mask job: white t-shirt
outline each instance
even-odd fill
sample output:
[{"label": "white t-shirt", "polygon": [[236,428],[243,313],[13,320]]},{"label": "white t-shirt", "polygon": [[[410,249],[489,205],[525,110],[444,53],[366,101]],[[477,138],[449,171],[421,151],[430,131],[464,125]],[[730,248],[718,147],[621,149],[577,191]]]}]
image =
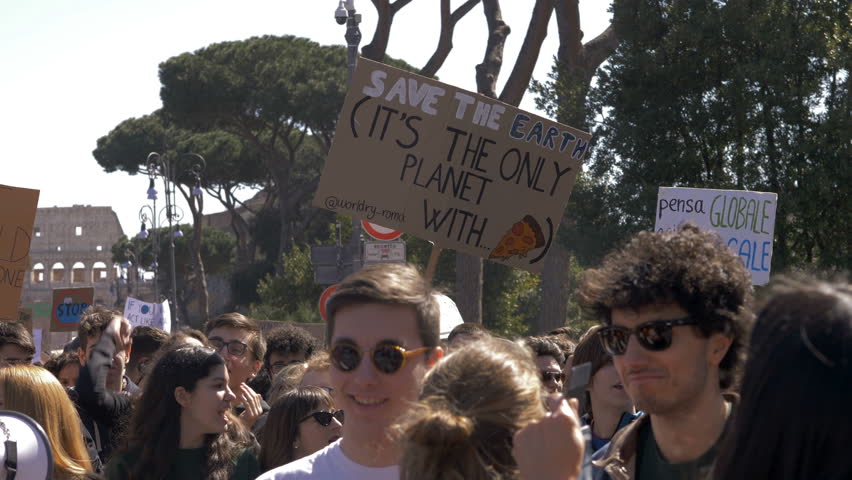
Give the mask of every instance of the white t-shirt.
[{"label": "white t-shirt", "polygon": [[399,480],[399,465],[384,467],[366,467],[356,463],[345,456],[340,445],[340,439],[327,447],[311,455],[297,460],[267,472],[258,477],[257,480],[337,480],[341,479],[354,480]]}]

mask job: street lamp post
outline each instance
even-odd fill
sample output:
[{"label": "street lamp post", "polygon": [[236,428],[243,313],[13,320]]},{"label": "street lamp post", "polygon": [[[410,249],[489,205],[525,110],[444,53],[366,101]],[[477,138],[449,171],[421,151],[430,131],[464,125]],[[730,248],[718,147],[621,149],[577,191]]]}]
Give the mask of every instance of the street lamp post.
[{"label": "street lamp post", "polygon": [[[138,297],[139,292],[138,269],[138,260],[139,256],[134,251],[129,248],[126,248],[124,253],[127,260],[121,265],[127,270],[127,277],[128,287],[127,285],[128,297],[132,293]],[[135,275],[133,275],[131,269],[135,269]],[[134,292],[133,285],[135,279],[135,290]]]},{"label": "street lamp post", "polygon": [[[202,193],[200,185],[201,174],[206,166],[206,162],[202,156],[194,153],[190,153],[174,156],[166,156],[152,151],[147,158],[147,171],[150,180],[148,192],[148,198],[156,201],[156,191],[154,187],[154,178],[158,176],[162,177],[164,185],[165,201],[165,215],[168,225],[168,230],[170,257],[171,295],[173,321],[172,324],[176,330],[178,323],[177,309],[178,311],[174,237],[182,235],[179,229],[175,231],[175,223],[180,221],[183,215],[175,203],[175,189],[179,174],[186,173],[194,177],[194,184],[191,194],[200,196]],[[192,158],[195,162],[183,173],[179,169],[181,158]],[[156,211],[152,209],[152,218],[156,217]]]},{"label": "street lamp post", "polygon": [[[154,291],[155,289],[154,303],[160,303],[158,279],[159,232],[156,212],[156,191],[154,190],[153,195],[150,193],[154,186],[149,187],[149,188],[149,194],[148,198],[153,201],[153,206],[149,205],[143,205],[140,209],[139,214],[139,218],[142,224],[141,231],[137,234],[137,238],[144,239],[148,238],[149,235],[145,224],[150,222],[152,235],[152,247],[153,261],[150,267],[154,274]],[[153,178],[151,180],[153,186]]]},{"label": "street lamp post", "polygon": [[[347,43],[347,52],[348,84],[350,88],[356,66],[358,49],[362,36],[359,27],[361,20],[361,14],[356,14],[355,5],[355,0],[340,0],[339,5],[335,12],[335,19],[337,23],[341,25],[346,24],[347,28],[344,37]],[[352,261],[353,271],[360,269],[361,251],[361,225],[357,218],[352,217],[352,231],[350,239],[350,246],[352,257]]]}]

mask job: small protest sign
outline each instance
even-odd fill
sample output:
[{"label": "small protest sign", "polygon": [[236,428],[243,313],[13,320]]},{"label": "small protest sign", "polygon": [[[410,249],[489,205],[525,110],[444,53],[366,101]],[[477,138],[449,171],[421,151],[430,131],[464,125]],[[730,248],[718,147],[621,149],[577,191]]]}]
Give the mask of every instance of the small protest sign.
[{"label": "small protest sign", "polygon": [[51,332],[61,332],[76,331],[78,327],[81,317],[92,304],[94,295],[94,288],[89,287],[85,288],[53,289],[53,301],[51,313]]},{"label": "small protest sign", "polygon": [[680,225],[689,221],[702,228],[716,231],[731,250],[740,257],[752,276],[752,284],[763,285],[769,281],[777,200],[777,193],[688,188],[659,187],[655,226],[657,232],[674,230]]},{"label": "small protest sign", "polygon": [[171,321],[168,300],[161,303],[153,303],[145,302],[136,298],[128,297],[125,304],[124,316],[131,324],[133,328],[144,325],[159,328],[168,332],[171,331]]},{"label": "small protest sign", "polygon": [[352,216],[433,241],[437,247],[452,249],[537,273],[544,267],[542,261],[551,246],[589,144],[590,134],[520,110],[494,99],[360,57],[338,123],[333,143],[312,205]]},{"label": "small protest sign", "polygon": [[29,189],[0,185],[0,321],[15,321],[18,317],[18,307],[28,267],[30,244],[37,207],[39,194],[38,190]]}]

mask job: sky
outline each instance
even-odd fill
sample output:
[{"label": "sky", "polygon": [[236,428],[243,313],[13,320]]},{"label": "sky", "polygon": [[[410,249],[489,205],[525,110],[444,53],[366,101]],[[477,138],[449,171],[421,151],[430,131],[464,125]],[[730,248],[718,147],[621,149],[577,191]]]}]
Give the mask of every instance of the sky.
[{"label": "sky", "polygon": [[[142,116],[160,108],[158,65],[170,57],[215,43],[266,35],[293,35],[307,37],[323,45],[344,44],[345,29],[333,19],[338,0],[248,0],[244,2],[213,0],[150,0],[143,2],[92,0],[27,0],[0,0],[0,64],[4,73],[0,78],[1,184],[40,190],[39,207],[85,205],[113,207],[126,234],[132,235],[140,229],[139,210],[146,202],[147,178],[119,172],[105,173],[92,156],[97,140],[127,118]],[[387,54],[422,68],[438,43],[440,0],[414,0],[395,16]],[[444,82],[475,92],[475,65],[482,61],[488,32],[480,3],[457,24],[454,40],[454,48],[437,76]],[[523,40],[535,0],[502,0],[503,20],[513,29],[505,44],[504,62],[497,86],[506,81]],[[605,29],[611,18],[606,0],[580,1],[581,23],[587,42]],[[532,78],[546,81],[558,44],[556,22],[553,17]],[[362,47],[371,40],[378,15],[369,0],[356,0],[355,7],[362,16]],[[205,214],[224,210],[215,199],[206,198]],[[535,111],[533,96],[527,92],[520,108]],[[452,0],[453,9],[464,2]]]}]

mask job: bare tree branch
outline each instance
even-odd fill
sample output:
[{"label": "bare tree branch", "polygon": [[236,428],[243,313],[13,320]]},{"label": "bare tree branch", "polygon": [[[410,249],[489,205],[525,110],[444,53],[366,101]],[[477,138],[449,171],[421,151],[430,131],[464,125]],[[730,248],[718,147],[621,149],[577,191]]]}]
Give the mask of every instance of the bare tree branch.
[{"label": "bare tree branch", "polygon": [[480,2],[480,0],[468,0],[453,12],[451,14],[450,0],[441,0],[440,8],[441,10],[441,28],[438,45],[435,51],[426,64],[421,70],[419,74],[429,77],[433,77],[442,66],[453,47],[452,39],[455,27],[458,22],[462,18]]},{"label": "bare tree branch", "polygon": [[413,0],[397,0],[391,4],[389,0],[371,0],[378,13],[378,19],[373,37],[370,43],[362,48],[362,55],[372,60],[381,62],[384,58],[388,45],[393,19],[396,13]]},{"label": "bare tree branch", "polygon": [[518,106],[529,86],[533,70],[538,59],[542,44],[547,34],[548,24],[553,12],[555,0],[536,0],[533,12],[522,47],[509,78],[506,83],[500,96],[500,100],[511,105]]},{"label": "bare tree branch", "polygon": [[559,39],[559,46],[557,55],[560,62],[564,65],[577,65],[580,60],[582,48],[582,41],[583,33],[580,27],[579,0],[559,0],[556,5],[556,10]]},{"label": "bare tree branch", "polygon": [[588,68],[593,72],[611,55],[614,53],[619,44],[619,40],[614,28],[611,24],[605,31],[600,34],[594,39],[588,42],[584,46],[584,55]]},{"label": "bare tree branch", "polygon": [[506,38],[511,32],[510,28],[503,20],[499,0],[483,0],[483,5],[488,27],[489,35],[483,62],[476,66],[476,79],[478,93],[497,99],[496,88],[496,83],[502,64],[504,47]]},{"label": "bare tree branch", "polygon": [[590,82],[596,70],[615,50],[620,42],[612,24],[603,32],[584,45],[582,41],[584,35],[580,27],[579,0],[558,0],[555,8],[560,41],[558,52],[558,60],[561,66],[570,76],[586,83]]}]

